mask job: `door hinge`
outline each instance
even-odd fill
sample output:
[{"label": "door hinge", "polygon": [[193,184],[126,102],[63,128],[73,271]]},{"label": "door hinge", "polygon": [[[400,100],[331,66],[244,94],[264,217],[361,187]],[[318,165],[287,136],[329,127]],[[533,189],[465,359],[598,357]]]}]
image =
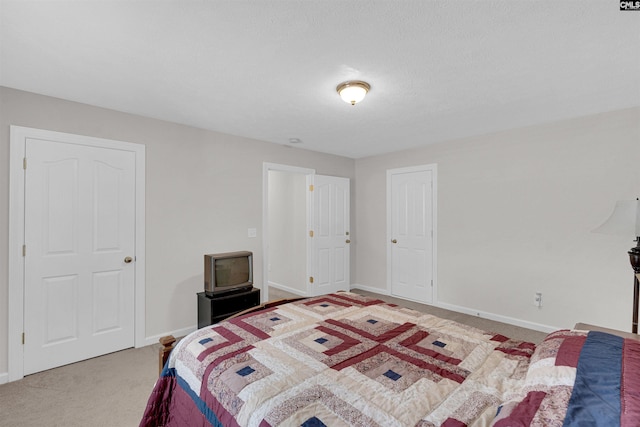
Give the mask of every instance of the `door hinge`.
[{"label": "door hinge", "polygon": [[25,257],[26,257],[26,245],[23,245],[22,248],[22,256]]},{"label": "door hinge", "polygon": [[314,237],[314,232],[315,231],[311,230],[309,232],[309,237]]},{"label": "door hinge", "polygon": [[27,168],[27,159],[25,156],[23,159],[23,169],[26,170]]},{"label": "door hinge", "polygon": [[22,345],[26,344],[25,343],[25,334],[23,331],[22,336]]},{"label": "door hinge", "polygon": [[312,192],[314,191],[314,185],[309,185],[309,191]]},{"label": "door hinge", "polygon": [[429,281],[431,282],[431,287],[433,287],[433,280]]},{"label": "door hinge", "polygon": [[309,279],[310,284],[311,283],[314,283],[314,279],[312,275]]}]

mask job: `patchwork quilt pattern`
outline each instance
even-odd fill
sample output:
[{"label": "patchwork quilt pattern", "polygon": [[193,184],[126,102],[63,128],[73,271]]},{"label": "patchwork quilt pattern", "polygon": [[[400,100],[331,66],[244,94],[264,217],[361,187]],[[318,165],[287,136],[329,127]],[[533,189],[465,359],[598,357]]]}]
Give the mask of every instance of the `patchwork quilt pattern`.
[{"label": "patchwork quilt pattern", "polygon": [[503,402],[523,386],[534,345],[472,328],[461,324],[351,293],[339,293],[299,301],[237,318],[199,330],[182,340],[173,352],[151,398],[141,425],[176,425],[251,426],[442,426],[489,425]]},{"label": "patchwork quilt pattern", "polygon": [[513,392],[508,401],[501,406],[492,426],[497,427],[526,426],[624,426],[635,427],[640,426],[640,341],[627,339],[596,331],[559,330],[550,334],[535,350],[522,388]]}]

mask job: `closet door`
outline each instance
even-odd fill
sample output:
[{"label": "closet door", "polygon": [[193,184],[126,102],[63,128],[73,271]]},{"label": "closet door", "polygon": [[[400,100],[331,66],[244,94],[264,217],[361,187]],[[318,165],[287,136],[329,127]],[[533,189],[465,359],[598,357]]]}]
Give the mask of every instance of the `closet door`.
[{"label": "closet door", "polygon": [[24,322],[25,339],[24,350],[24,371],[25,375],[134,346],[135,232],[135,152],[50,140],[28,138],[26,142],[25,199],[25,243]]},{"label": "closet door", "polygon": [[425,303],[431,303],[433,299],[434,259],[434,171],[429,169],[417,170],[412,169],[406,170],[393,170],[388,173],[389,205],[389,253],[390,287],[392,295]]}]

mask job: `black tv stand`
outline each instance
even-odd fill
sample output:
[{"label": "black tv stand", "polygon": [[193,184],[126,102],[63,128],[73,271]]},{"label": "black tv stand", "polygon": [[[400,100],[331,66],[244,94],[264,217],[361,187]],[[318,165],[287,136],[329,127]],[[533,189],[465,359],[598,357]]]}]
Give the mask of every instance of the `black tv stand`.
[{"label": "black tv stand", "polygon": [[256,288],[233,293],[226,293],[221,295],[207,296],[205,292],[197,293],[198,309],[198,328],[205,327],[219,322],[237,313],[260,304],[260,289]]}]

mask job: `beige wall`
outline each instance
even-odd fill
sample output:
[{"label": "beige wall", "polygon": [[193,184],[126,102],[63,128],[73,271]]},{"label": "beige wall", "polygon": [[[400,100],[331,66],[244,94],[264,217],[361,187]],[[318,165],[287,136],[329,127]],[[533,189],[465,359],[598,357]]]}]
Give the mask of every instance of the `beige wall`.
[{"label": "beige wall", "polygon": [[[358,230],[354,283],[386,291],[386,169],[433,163],[438,165],[438,267],[437,290],[439,304],[521,320],[535,326],[570,327],[581,321],[630,331],[633,275],[626,251],[634,245],[633,236],[620,237],[597,234],[590,232],[608,217],[616,200],[640,197],[640,107],[620,111],[438,144],[412,150],[356,160],[355,186]],[[544,307],[539,309],[533,305],[534,292],[543,292]]]},{"label": "beige wall", "polygon": [[[255,252],[256,283],[262,283],[262,162],[313,168],[320,174],[351,177],[352,282],[386,292],[386,169],[432,163],[438,163],[438,303],[540,325],[568,327],[579,321],[628,330],[631,322],[632,272],[625,252],[634,244],[630,238],[601,235],[589,232],[608,217],[615,201],[640,196],[640,108],[604,114],[433,145],[414,150],[355,160],[222,134],[0,87],[0,314],[0,360],[0,380],[7,367],[7,293],[9,169],[9,124],[140,143],[146,145],[146,335],[150,337],[196,325],[195,293],[202,289],[202,253],[246,249]],[[534,292],[543,292],[544,307],[540,310],[532,305]],[[246,236],[248,227],[258,228],[258,237],[252,240]]]},{"label": "beige wall", "polygon": [[[263,162],[278,163],[316,169],[317,173],[353,178],[355,160],[232,136],[0,87],[0,314],[0,378],[7,370],[7,298],[9,183],[9,124],[144,144],[146,149],[146,333],[148,337],[196,326],[196,293],[203,290],[202,254],[232,250],[249,250],[254,252],[255,282],[262,284],[262,180]],[[247,238],[247,231],[251,227],[258,229],[258,238]]]}]

